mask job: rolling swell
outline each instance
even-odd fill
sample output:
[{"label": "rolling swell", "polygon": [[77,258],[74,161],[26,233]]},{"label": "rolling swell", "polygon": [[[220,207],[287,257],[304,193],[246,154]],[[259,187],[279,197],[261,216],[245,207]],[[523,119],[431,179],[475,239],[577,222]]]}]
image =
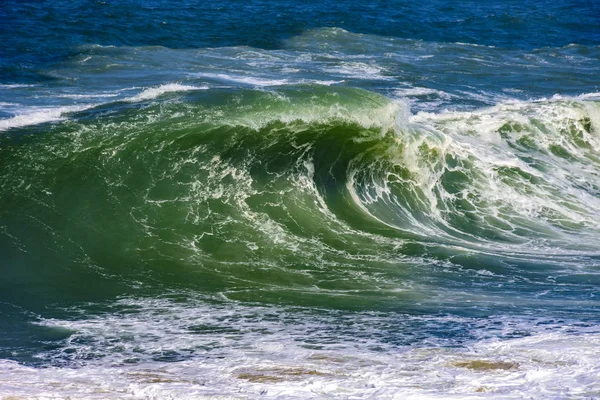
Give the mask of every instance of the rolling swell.
[{"label": "rolling swell", "polygon": [[[563,99],[505,104],[477,111],[409,115],[405,104],[359,89],[303,86],[275,91],[231,90],[162,93],[161,101],[117,102],[72,114],[67,121],[12,131],[0,139],[2,263],[8,265],[2,291],[8,299],[18,291],[30,293],[19,302],[34,309],[47,302],[100,299],[126,293],[144,293],[190,287],[224,295],[232,299],[358,308],[405,298],[404,308],[427,303],[428,286],[436,287],[445,279],[438,268],[484,268],[499,274],[513,273],[528,279],[538,279],[538,271],[560,270],[573,261],[583,270],[594,265],[598,243],[598,189],[593,183],[599,172],[598,102],[591,99]],[[24,263],[36,272],[24,271]]]}]

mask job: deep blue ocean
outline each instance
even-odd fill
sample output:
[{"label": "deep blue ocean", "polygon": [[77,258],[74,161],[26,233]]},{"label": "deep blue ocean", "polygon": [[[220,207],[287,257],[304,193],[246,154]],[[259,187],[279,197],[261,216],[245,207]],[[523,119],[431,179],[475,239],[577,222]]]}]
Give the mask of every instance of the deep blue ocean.
[{"label": "deep blue ocean", "polygon": [[0,2],[0,393],[1,399],[276,399],[587,399],[600,397],[600,1],[343,1],[333,2],[256,0],[238,1],[4,1]]}]

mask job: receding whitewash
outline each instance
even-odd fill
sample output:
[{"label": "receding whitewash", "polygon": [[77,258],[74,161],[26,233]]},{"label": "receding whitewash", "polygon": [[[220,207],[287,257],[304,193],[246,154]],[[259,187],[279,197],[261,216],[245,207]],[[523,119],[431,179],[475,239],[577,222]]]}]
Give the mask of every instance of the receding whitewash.
[{"label": "receding whitewash", "polygon": [[[73,335],[62,345],[71,352],[51,351],[38,357],[52,358],[70,354],[79,360],[76,368],[32,368],[6,360],[0,361],[0,395],[39,398],[50,395],[85,399],[102,398],[204,398],[215,396],[226,398],[344,399],[349,398],[477,398],[481,396],[510,399],[529,397],[559,398],[564,396],[593,397],[600,387],[596,372],[600,367],[600,333],[595,326],[579,321],[549,321],[538,318],[507,318],[421,317],[398,314],[358,313],[352,317],[334,312],[312,316],[298,310],[290,312],[278,307],[190,304],[158,300],[126,300],[117,302],[133,311],[118,315],[108,315],[79,320],[44,320],[43,325],[72,331]],[[431,331],[427,341],[420,343],[395,344],[377,339],[388,336],[391,322],[398,334],[412,329]],[[441,338],[437,344],[434,332],[460,326],[469,339],[459,339],[456,346],[447,346],[449,339]],[[344,329],[335,328],[343,320]]]}]

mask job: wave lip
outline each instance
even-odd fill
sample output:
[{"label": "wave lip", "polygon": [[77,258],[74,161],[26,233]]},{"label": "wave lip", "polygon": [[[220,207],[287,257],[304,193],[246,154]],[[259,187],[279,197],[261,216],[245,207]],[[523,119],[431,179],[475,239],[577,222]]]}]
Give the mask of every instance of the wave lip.
[{"label": "wave lip", "polygon": [[65,114],[75,112],[82,111],[94,107],[94,105],[86,104],[85,105],[65,106],[49,108],[48,107],[40,108],[33,108],[21,114],[16,115],[12,117],[0,120],[0,131],[4,131],[8,129],[40,124],[47,122],[59,121],[65,119]]},{"label": "wave lip", "polygon": [[[32,107],[14,116],[0,120],[0,131],[4,131],[9,129],[39,124],[47,122],[60,121],[66,119],[65,114],[82,111],[101,105],[109,103],[111,101],[92,104],[85,104],[54,107]],[[123,99],[123,101],[130,102],[137,102],[155,99],[167,93],[174,92],[182,92],[196,90],[207,90],[208,86],[200,86],[184,85],[176,83],[170,83],[146,89],[134,96]],[[56,97],[62,97],[76,99],[109,98],[119,96],[115,93],[105,93],[103,94],[76,94],[60,95]],[[0,103],[6,106],[14,104],[12,103]]]},{"label": "wave lip", "polygon": [[0,89],[8,89],[19,88],[32,87],[36,85],[31,84],[0,84]]},{"label": "wave lip", "polygon": [[156,87],[148,88],[144,90],[138,94],[132,97],[126,98],[125,101],[131,102],[135,102],[155,99],[167,93],[174,92],[182,92],[196,90],[205,90],[209,88],[206,86],[200,86],[184,85],[177,83],[169,83]]},{"label": "wave lip", "polygon": [[343,81],[329,80],[301,79],[291,80],[286,78],[274,79],[252,76],[247,76],[233,75],[222,73],[193,73],[192,76],[197,77],[222,80],[223,81],[245,84],[257,87],[265,87],[304,84],[311,84],[327,86],[342,82]]}]

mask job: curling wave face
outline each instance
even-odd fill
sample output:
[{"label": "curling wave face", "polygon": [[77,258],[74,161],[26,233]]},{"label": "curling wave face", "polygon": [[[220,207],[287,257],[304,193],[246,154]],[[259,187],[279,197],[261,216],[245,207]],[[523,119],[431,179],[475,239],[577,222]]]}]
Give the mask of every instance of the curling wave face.
[{"label": "curling wave face", "polygon": [[[520,263],[546,264],[553,270],[575,258],[580,269],[593,268],[598,254],[598,189],[594,184],[598,173],[600,144],[594,127],[600,123],[598,101],[570,99],[510,103],[476,111],[408,114],[406,104],[360,89],[307,86],[269,92],[250,90],[184,92],[170,102],[150,103],[141,109],[125,101],[80,112],[68,121],[52,125],[44,135],[16,133],[2,137],[2,194],[4,230],[11,248],[42,259],[57,257],[57,265],[83,264],[83,271],[95,271],[106,277],[131,275],[127,285],[148,278],[163,286],[165,274],[179,284],[200,283],[218,291],[232,291],[233,298],[270,298],[249,289],[271,292],[279,299],[290,289],[312,292],[314,304],[344,291],[375,291],[373,298],[386,297],[388,291],[424,284],[431,278],[425,265],[465,258],[467,265],[476,264],[502,275]],[[44,248],[36,244],[53,240],[60,244]],[[40,237],[27,237],[23,232],[38,232]],[[484,258],[494,255],[493,269]]]}]

